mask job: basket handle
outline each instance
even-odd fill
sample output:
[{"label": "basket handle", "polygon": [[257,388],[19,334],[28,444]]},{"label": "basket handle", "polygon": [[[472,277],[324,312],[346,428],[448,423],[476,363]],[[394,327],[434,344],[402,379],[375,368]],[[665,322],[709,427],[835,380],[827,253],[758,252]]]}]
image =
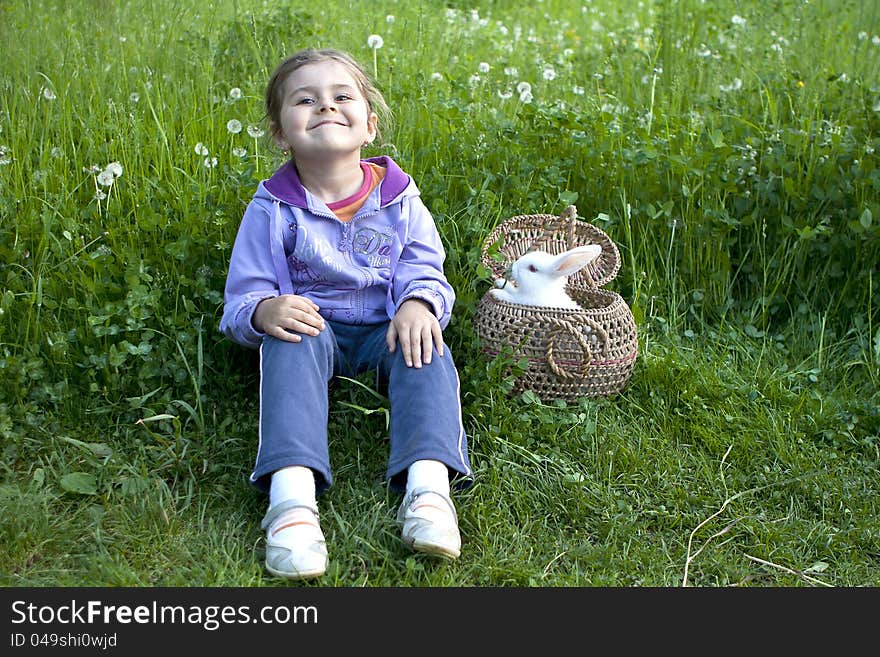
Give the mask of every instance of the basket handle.
[{"label": "basket handle", "polygon": [[564,224],[566,231],[566,240],[567,248],[570,249],[576,245],[576,228],[577,210],[575,205],[569,205],[556,220],[547,224],[542,234],[532,242],[526,252],[530,252],[538,250],[551,238],[553,233],[559,228],[560,224]]}]

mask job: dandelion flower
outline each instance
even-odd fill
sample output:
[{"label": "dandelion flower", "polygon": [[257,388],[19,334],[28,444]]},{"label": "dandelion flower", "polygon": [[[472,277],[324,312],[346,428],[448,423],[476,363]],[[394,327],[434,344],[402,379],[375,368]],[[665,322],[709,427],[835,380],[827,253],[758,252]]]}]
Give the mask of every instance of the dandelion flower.
[{"label": "dandelion flower", "polygon": [[230,89],[229,94],[230,99],[235,100],[239,100],[242,96],[242,92],[240,88],[236,87]]},{"label": "dandelion flower", "polygon": [[110,170],[105,170],[100,172],[97,176],[96,180],[101,186],[108,187],[112,185],[115,179],[113,174]]},{"label": "dandelion flower", "polygon": [[490,71],[490,67],[489,63],[485,62],[480,62],[478,66],[478,71],[481,73],[487,73]]},{"label": "dandelion flower", "polygon": [[373,34],[368,37],[367,42],[368,47],[374,50],[380,49],[384,45],[384,41],[381,35]]},{"label": "dandelion flower", "polygon": [[201,142],[198,142],[194,148],[194,152],[198,155],[203,156],[207,156],[209,152],[208,148]]},{"label": "dandelion flower", "polygon": [[232,134],[239,134],[242,130],[242,126],[241,122],[235,119],[231,119],[233,120],[228,121],[226,125],[227,131]]},{"label": "dandelion flower", "polygon": [[248,126],[247,131],[248,135],[252,138],[257,139],[261,138],[265,133],[259,126],[252,124]]},{"label": "dandelion flower", "polygon": [[110,173],[115,179],[121,176],[123,172],[123,167],[118,161],[114,161],[107,165],[105,171]]},{"label": "dandelion flower", "polygon": [[216,157],[205,157],[203,163],[205,167],[211,169],[216,166],[218,161]]},{"label": "dandelion flower", "polygon": [[54,101],[56,98],[56,94],[51,89],[43,87],[42,94],[43,98],[50,101]]}]

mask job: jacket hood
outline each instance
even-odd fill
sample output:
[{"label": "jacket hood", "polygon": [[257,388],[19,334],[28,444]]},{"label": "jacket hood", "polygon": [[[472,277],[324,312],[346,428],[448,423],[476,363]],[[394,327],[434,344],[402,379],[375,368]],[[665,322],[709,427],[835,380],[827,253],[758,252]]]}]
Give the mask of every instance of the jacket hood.
[{"label": "jacket hood", "polygon": [[[279,168],[268,180],[263,181],[262,185],[270,195],[292,206],[302,208],[309,208],[305,189],[300,180],[294,162],[290,160]],[[411,177],[406,173],[389,156],[380,156],[364,160],[386,168],[386,173],[381,185],[380,205],[384,207],[403,193],[412,183]]]}]

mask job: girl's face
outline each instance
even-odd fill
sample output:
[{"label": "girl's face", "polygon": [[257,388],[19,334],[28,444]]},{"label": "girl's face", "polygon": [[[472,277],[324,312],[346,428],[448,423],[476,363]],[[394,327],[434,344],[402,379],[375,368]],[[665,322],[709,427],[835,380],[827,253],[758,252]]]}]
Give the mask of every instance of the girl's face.
[{"label": "girl's face", "polygon": [[291,150],[299,162],[309,159],[325,159],[340,156],[360,154],[360,149],[374,140],[377,133],[377,115],[369,111],[367,102],[353,77],[342,63],[331,60],[301,66],[290,74],[284,85],[284,99],[274,137],[277,145],[281,150]]}]

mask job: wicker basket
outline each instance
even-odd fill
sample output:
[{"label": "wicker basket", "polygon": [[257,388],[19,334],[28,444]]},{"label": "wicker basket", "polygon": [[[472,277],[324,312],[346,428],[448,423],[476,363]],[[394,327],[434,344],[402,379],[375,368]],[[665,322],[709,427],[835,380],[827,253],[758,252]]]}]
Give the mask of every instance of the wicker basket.
[{"label": "wicker basket", "polygon": [[581,397],[609,396],[621,391],[630,379],[638,352],[637,331],[631,310],[618,293],[600,288],[615,277],[620,267],[620,256],[616,244],[599,228],[577,219],[576,207],[570,205],[561,216],[537,214],[515,216],[500,224],[485,240],[482,251],[482,263],[500,278],[514,261],[529,250],[540,249],[556,255],[579,245],[598,244],[602,246],[602,254],[586,267],[569,277],[567,292],[581,307],[574,309],[529,306],[498,300],[489,289],[476,306],[475,327],[485,353],[494,357],[507,347],[513,348],[514,357],[528,359],[528,367],[515,381],[514,392],[532,390],[543,402],[558,398],[570,403]]}]

